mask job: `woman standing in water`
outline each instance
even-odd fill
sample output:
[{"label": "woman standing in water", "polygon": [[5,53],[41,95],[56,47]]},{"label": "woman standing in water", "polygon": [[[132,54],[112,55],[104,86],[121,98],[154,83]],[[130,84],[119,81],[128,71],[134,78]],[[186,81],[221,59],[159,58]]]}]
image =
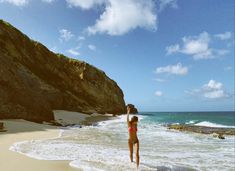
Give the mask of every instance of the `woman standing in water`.
[{"label": "woman standing in water", "polygon": [[137,135],[137,129],[138,117],[136,116],[134,116],[130,119],[132,120],[129,120],[130,108],[131,107],[127,106],[127,123],[128,127],[129,135],[128,143],[130,152],[130,159],[132,163],[133,161],[133,147],[135,144],[136,150],[136,159],[137,169],[139,166],[139,141]]}]

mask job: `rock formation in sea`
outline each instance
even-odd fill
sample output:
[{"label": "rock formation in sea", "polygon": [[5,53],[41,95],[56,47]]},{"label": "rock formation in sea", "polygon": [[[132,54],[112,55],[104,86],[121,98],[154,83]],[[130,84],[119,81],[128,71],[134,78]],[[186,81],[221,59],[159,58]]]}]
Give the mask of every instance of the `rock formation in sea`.
[{"label": "rock formation in sea", "polygon": [[221,139],[224,139],[224,136],[222,135],[235,135],[235,128],[213,127],[209,127],[193,125],[179,124],[172,124],[168,125],[168,127],[169,129],[173,129],[181,131],[185,131],[198,133],[207,134],[212,134],[215,138],[215,136]]},{"label": "rock formation in sea", "polygon": [[130,113],[133,114],[137,114],[138,112],[137,108],[132,104],[127,104],[127,105],[130,109]]},{"label": "rock formation in sea", "polygon": [[66,110],[87,113],[109,113],[118,114],[125,113],[126,109],[122,91],[115,81],[109,78],[104,72],[85,62],[69,58],[61,54],[56,54],[47,49],[45,46],[38,42],[31,39],[10,24],[0,19],[0,119],[13,118],[20,118],[37,122],[54,120],[54,118],[52,110]]}]

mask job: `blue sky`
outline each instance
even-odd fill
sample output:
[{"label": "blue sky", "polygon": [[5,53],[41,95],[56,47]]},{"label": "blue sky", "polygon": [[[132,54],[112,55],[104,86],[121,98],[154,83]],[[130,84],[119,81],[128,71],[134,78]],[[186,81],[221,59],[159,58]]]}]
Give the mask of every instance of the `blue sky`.
[{"label": "blue sky", "polygon": [[6,20],[33,39],[39,41],[55,52],[62,53],[70,57],[85,61],[101,69],[120,86],[124,93],[126,103],[134,103],[140,111],[197,111],[234,110],[234,0],[118,0],[0,0],[0,18]]}]

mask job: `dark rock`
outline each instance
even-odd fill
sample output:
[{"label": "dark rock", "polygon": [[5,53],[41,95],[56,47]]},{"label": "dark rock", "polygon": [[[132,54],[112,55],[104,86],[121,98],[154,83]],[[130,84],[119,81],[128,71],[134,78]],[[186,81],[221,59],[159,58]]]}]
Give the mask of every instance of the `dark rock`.
[{"label": "dark rock", "polygon": [[213,133],[213,137],[221,139],[225,139],[226,138],[222,135],[224,134],[218,133],[220,134],[216,133]]},{"label": "dark rock", "polygon": [[218,137],[220,139],[224,139],[226,138],[222,135],[224,134],[219,134]]},{"label": "dark rock", "polygon": [[127,106],[125,106],[130,108],[130,114],[138,114],[138,112],[137,108],[134,108],[136,107],[132,104],[127,104]]},{"label": "dark rock", "polygon": [[48,122],[51,124],[49,125],[58,126],[64,126],[62,124],[58,122],[53,120],[53,121]]},{"label": "dark rock", "polygon": [[177,124],[172,124],[167,126],[169,130],[170,129],[173,129],[181,131],[186,131],[199,133],[206,134],[213,134],[214,137],[217,133],[218,134],[218,138],[222,139],[224,138],[223,135],[235,135],[235,128],[225,128],[211,127],[199,126],[193,125]]},{"label": "dark rock", "polygon": [[2,122],[0,122],[0,132],[6,132],[8,130],[4,129],[4,123]]},{"label": "dark rock", "polygon": [[44,45],[30,39],[25,35],[5,21],[0,20],[0,119],[15,118],[20,118],[38,122],[54,120],[54,116],[52,110],[65,110],[81,112],[89,114],[94,113],[109,113],[118,114],[125,113],[126,109],[122,91],[115,81],[111,80],[104,72],[85,62],[72,59],[60,54],[55,54],[47,49]]},{"label": "dark rock", "polygon": [[0,122],[0,130],[4,128],[4,123],[2,122]]}]

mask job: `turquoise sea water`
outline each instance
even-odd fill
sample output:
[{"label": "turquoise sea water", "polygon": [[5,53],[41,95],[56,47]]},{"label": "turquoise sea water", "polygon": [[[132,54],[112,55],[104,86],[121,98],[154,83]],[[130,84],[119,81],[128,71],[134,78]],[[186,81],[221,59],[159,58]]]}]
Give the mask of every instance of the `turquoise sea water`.
[{"label": "turquoise sea water", "polygon": [[229,112],[141,112],[140,115],[146,116],[143,121],[144,122],[148,123],[149,122],[153,122],[161,124],[176,124],[174,123],[183,124],[196,124],[204,126],[210,126],[214,127],[225,126],[235,126],[235,114],[234,110]]}]

